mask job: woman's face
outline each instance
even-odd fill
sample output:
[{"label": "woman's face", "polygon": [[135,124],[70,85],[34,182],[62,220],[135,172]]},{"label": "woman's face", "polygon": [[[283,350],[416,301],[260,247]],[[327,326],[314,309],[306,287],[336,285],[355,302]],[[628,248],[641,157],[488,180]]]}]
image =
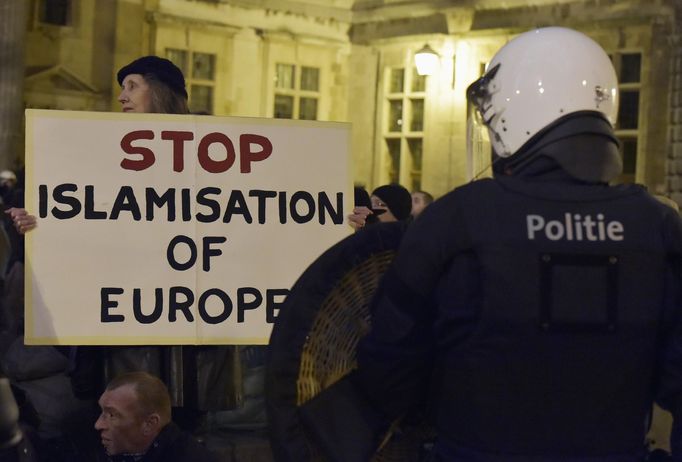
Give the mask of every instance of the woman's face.
[{"label": "woman's face", "polygon": [[124,79],[122,83],[122,89],[118,99],[122,106],[122,112],[147,113],[151,112],[152,101],[151,88],[142,75],[138,74],[129,74]]}]

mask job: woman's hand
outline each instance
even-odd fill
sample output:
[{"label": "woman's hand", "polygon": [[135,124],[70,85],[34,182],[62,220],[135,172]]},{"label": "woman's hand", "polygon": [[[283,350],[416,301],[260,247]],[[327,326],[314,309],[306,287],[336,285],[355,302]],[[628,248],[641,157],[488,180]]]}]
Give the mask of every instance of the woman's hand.
[{"label": "woman's hand", "polygon": [[37,226],[37,220],[35,216],[31,215],[23,208],[10,208],[5,211],[11,218],[15,227],[20,234],[24,234],[29,231],[33,229]]},{"label": "woman's hand", "polygon": [[364,227],[367,221],[367,217],[373,213],[368,207],[362,206],[360,207],[356,207],[353,209],[353,213],[348,215],[348,221],[350,226],[357,230]]}]

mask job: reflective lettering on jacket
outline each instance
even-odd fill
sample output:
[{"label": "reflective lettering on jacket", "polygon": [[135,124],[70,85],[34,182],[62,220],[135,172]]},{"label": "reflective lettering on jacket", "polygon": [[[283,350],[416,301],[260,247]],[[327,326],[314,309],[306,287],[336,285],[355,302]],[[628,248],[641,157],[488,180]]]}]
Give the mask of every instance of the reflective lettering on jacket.
[{"label": "reflective lettering on jacket", "polygon": [[548,240],[555,241],[563,240],[572,241],[622,241],[624,237],[624,226],[619,220],[608,221],[603,213],[598,213],[595,219],[591,214],[583,215],[576,213],[565,213],[562,220],[547,220],[542,215],[534,214],[526,215],[527,236],[529,240],[534,240],[538,236],[544,235]]}]

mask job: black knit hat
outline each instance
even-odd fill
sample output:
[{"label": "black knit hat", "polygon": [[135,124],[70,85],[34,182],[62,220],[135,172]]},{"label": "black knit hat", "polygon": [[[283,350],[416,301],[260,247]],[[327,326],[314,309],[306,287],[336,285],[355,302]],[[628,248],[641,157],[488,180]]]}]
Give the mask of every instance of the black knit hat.
[{"label": "black knit hat", "polygon": [[412,205],[412,200],[410,192],[401,185],[393,183],[388,185],[381,186],[375,189],[372,193],[372,195],[376,196],[382,200],[387,206],[388,208],[398,220],[405,220],[410,216]]},{"label": "black knit hat", "polygon": [[156,56],[144,56],[121,68],[117,74],[118,85],[122,85],[124,78],[131,74],[138,74],[143,75],[148,74],[152,74],[176,93],[186,98],[189,97],[186,90],[184,76],[181,70],[169,60]]}]

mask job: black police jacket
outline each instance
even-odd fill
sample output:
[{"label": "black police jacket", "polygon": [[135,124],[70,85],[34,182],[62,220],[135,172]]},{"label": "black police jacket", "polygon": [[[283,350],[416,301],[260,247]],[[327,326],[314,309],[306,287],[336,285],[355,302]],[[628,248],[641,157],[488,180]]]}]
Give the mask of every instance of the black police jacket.
[{"label": "black police jacket", "polygon": [[358,378],[370,398],[387,416],[397,417],[420,405],[427,395],[439,438],[444,445],[491,454],[542,457],[566,456],[579,458],[641,453],[649,413],[654,400],[679,415],[682,384],[682,339],[680,309],[682,226],[676,212],[635,185],[610,186],[577,182],[559,171],[529,177],[503,177],[474,182],[459,188],[434,203],[410,227],[393,264],[381,283],[373,308],[373,331],[360,343]]}]

